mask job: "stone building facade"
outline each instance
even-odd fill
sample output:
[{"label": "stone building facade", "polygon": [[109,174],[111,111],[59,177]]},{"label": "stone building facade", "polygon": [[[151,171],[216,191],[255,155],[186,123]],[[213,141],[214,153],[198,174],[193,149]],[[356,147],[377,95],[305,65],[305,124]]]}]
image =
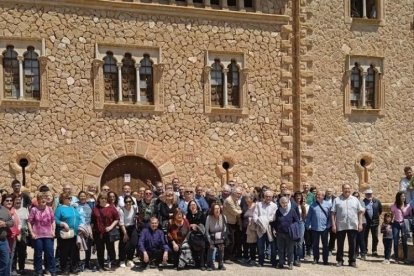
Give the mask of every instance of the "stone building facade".
[{"label": "stone building facade", "polygon": [[[412,104],[407,99],[413,86],[413,4],[406,0],[396,4],[383,0],[375,0],[377,15],[356,14],[355,10],[362,9],[352,1],[303,1],[286,0],[120,1],[39,0],[34,4],[27,0],[8,0],[0,2],[0,42],[2,65],[0,69],[1,185],[7,186],[12,178],[23,179],[23,169],[27,188],[33,192],[41,182],[60,192],[62,184],[69,183],[80,189],[86,185],[110,184],[119,189],[123,183],[131,183],[134,188],[145,184],[146,179],[168,182],[175,176],[186,185],[202,185],[219,191],[224,182],[233,179],[246,187],[266,184],[276,190],[283,181],[296,190],[304,180],[319,186],[334,186],[338,191],[341,184],[348,182],[361,189],[370,186],[388,200],[395,189],[403,166],[410,163],[409,146],[412,138],[409,126]],[[373,5],[367,0],[365,10]]]}]

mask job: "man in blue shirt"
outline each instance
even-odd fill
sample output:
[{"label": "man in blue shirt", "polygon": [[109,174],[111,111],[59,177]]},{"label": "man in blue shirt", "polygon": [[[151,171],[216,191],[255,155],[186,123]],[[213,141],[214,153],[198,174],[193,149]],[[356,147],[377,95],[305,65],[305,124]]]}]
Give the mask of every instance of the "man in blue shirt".
[{"label": "man in blue shirt", "polygon": [[322,239],[323,253],[323,264],[326,265],[328,264],[329,251],[328,242],[328,236],[330,229],[331,225],[330,212],[332,205],[329,201],[324,200],[325,195],[325,191],[317,191],[316,196],[316,200],[309,208],[305,226],[308,230],[310,228],[312,232],[312,246],[314,259],[312,264],[317,264],[319,261],[319,240]]},{"label": "man in blue shirt", "polygon": [[195,199],[197,203],[200,207],[203,213],[206,214],[207,214],[208,210],[209,210],[209,206],[204,196],[203,195],[203,186],[202,188],[199,184],[196,188],[196,192]]},{"label": "man in blue shirt", "polygon": [[160,266],[161,262],[165,265],[168,259],[169,246],[166,242],[164,234],[162,230],[158,229],[159,222],[157,218],[153,217],[150,220],[150,228],[143,228],[138,244],[138,248],[142,257],[144,270],[150,263],[150,267],[156,265]]}]

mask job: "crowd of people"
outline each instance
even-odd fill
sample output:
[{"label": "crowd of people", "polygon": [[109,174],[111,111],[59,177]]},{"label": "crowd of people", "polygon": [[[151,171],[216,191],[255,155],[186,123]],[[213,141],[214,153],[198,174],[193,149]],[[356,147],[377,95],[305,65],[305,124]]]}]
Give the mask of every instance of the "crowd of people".
[{"label": "crowd of people", "polygon": [[[336,266],[344,266],[344,241],[348,239],[348,265],[355,268],[357,258],[366,259],[369,241],[372,257],[378,257],[379,231],[382,235],[385,252],[380,252],[385,264],[390,264],[392,250],[395,263],[409,263],[407,257],[407,238],[410,234],[413,220],[414,200],[408,202],[407,197],[414,188],[411,168],[407,167],[390,212],[383,212],[381,201],[373,195],[373,189],[352,192],[351,185],[344,184],[340,195],[335,196],[332,188],[318,190],[307,183],[302,183],[302,190],[292,193],[283,182],[277,194],[264,185],[247,191],[232,181],[225,185],[219,195],[200,186],[193,187],[182,185],[176,177],[168,184],[147,182],[148,186],[133,192],[129,183],[123,186],[122,195],[118,195],[107,186],[102,186],[99,192],[94,184],[74,196],[70,185],[64,185],[62,193],[55,196],[47,185],[40,185],[35,199],[23,192],[21,183],[16,179],[11,182],[12,193],[3,189],[0,210],[0,276],[26,274],[27,245],[34,248],[34,275],[41,276],[47,271],[53,276],[59,273],[63,275],[76,274],[86,269],[104,271],[124,267],[134,267],[141,269],[172,266],[178,270],[192,267],[204,270],[226,270],[226,265],[235,262],[258,267],[266,265],[268,259],[271,266],[279,269],[286,268],[291,270],[305,259],[314,264],[329,265],[328,259],[336,248]],[[402,242],[403,256],[399,256],[398,247]],[[92,262],[91,257],[96,252],[97,262]],[[139,255],[139,263],[133,260]]]}]

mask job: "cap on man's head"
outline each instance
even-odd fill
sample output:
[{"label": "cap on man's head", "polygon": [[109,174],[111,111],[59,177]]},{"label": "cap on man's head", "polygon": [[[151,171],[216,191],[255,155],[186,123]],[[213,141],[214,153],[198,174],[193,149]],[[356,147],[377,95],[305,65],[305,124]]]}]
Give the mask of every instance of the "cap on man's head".
[{"label": "cap on man's head", "polygon": [[366,190],[365,189],[364,194],[372,194],[373,192],[374,191],[370,188]]}]

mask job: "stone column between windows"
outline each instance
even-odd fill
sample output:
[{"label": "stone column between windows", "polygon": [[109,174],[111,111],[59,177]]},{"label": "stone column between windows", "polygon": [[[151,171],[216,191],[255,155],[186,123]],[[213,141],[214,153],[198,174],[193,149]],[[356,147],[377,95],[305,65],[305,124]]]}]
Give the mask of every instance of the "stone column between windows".
[{"label": "stone column between windows", "polygon": [[367,18],[366,5],[366,0],[362,0],[363,8],[363,12],[362,16],[363,18]]},{"label": "stone column between windows", "polygon": [[227,82],[228,82],[227,78],[227,74],[229,70],[226,68],[224,68],[223,71],[223,103],[223,107],[226,108],[228,104],[228,93]]},{"label": "stone column between windows", "polygon": [[24,99],[24,89],[23,85],[24,83],[23,81],[24,77],[23,64],[24,58],[22,56],[18,56],[17,59],[18,59],[19,67],[19,97],[17,98]]},{"label": "stone column between windows", "polygon": [[138,63],[135,65],[136,71],[136,101],[138,104],[141,100],[139,99],[141,98],[140,93],[141,93],[140,90],[140,65],[142,64]]},{"label": "stone column between windows", "polygon": [[361,91],[362,103],[361,102],[362,107],[365,107],[366,105],[366,82],[367,72],[365,68],[363,68],[362,77],[362,87]]},{"label": "stone column between windows", "polygon": [[117,63],[118,71],[118,102],[120,102],[121,103],[123,99],[122,88],[122,63]]}]

